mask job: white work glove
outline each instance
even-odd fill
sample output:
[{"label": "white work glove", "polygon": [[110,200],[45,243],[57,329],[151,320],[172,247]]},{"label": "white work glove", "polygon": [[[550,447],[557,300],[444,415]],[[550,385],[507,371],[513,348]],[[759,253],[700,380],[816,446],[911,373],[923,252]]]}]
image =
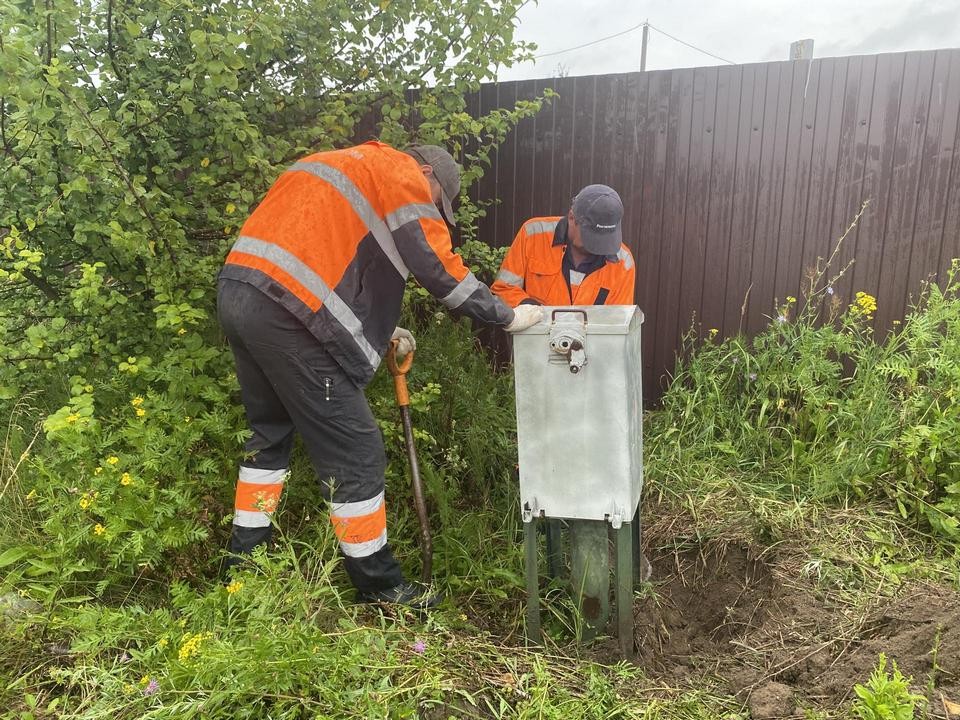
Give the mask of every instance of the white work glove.
[{"label": "white work glove", "polygon": [[505,328],[507,332],[516,332],[524,330],[538,323],[542,320],[542,307],[538,305],[526,304],[522,304],[514,308],[514,320]]},{"label": "white work glove", "polygon": [[416,349],[416,342],[412,334],[407,330],[398,326],[391,336],[391,340],[397,340],[398,342],[396,353],[400,357],[405,356]]}]

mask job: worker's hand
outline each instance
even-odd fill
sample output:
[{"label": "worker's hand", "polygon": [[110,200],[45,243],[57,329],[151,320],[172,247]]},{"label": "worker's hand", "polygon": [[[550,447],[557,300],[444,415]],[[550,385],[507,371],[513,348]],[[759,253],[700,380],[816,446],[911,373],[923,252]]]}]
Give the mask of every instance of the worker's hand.
[{"label": "worker's hand", "polygon": [[538,323],[542,320],[542,309],[540,305],[522,304],[514,308],[514,319],[505,329],[509,332],[517,332],[528,328]]},{"label": "worker's hand", "polygon": [[398,326],[391,336],[391,340],[398,340],[397,351],[397,355],[402,358],[416,349],[416,342],[412,334],[407,330]]}]

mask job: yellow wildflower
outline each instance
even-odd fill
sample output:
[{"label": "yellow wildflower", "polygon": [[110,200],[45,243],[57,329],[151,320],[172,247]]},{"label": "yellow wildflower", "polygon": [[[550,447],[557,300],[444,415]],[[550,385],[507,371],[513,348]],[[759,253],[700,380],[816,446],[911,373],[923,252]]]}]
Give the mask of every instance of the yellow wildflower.
[{"label": "yellow wildflower", "polygon": [[105,528],[102,524],[98,523],[94,527],[93,531],[95,535],[100,536],[105,533]]},{"label": "yellow wildflower", "polygon": [[126,486],[130,485],[133,481],[131,475],[126,471],[121,477],[120,481],[121,485]]},{"label": "yellow wildflower", "polygon": [[877,303],[875,297],[867,293],[861,291],[856,293],[854,301],[850,306],[850,314],[854,317],[865,317],[872,320],[873,313],[877,310]]},{"label": "yellow wildflower", "polygon": [[278,503],[278,496],[275,492],[262,491],[254,493],[254,506],[261,512],[271,513],[276,510]]},{"label": "yellow wildflower", "polygon": [[161,648],[165,648],[168,644],[168,639],[165,637],[159,640],[157,644]]},{"label": "yellow wildflower", "polygon": [[116,456],[110,456],[107,460],[106,462],[111,465],[115,465],[119,462],[119,458]]},{"label": "yellow wildflower", "polygon": [[192,419],[190,416],[185,416],[184,418],[184,422],[186,423],[190,423]]},{"label": "yellow wildflower", "polygon": [[79,506],[85,510],[89,508],[92,504],[92,500],[88,494],[84,493],[81,497],[79,501]]},{"label": "yellow wildflower", "polygon": [[857,292],[855,298],[856,303],[864,313],[869,314],[877,310],[876,298],[873,296],[864,292]]},{"label": "yellow wildflower", "polygon": [[796,303],[797,302],[797,298],[792,296],[787,296],[786,301],[790,304]]},{"label": "yellow wildflower", "polygon": [[98,475],[102,473],[103,469],[102,466],[96,466],[94,470],[94,475]]},{"label": "yellow wildflower", "polygon": [[178,653],[178,657],[181,662],[188,660],[199,653],[203,643],[207,640],[212,637],[212,633],[205,633],[187,634],[183,637]]},{"label": "yellow wildflower", "polygon": [[150,680],[149,676],[146,675],[142,677],[140,681],[140,685],[145,685],[149,684]]},{"label": "yellow wildflower", "polygon": [[710,328],[709,333],[711,338],[716,336],[719,332],[717,328]]},{"label": "yellow wildflower", "polygon": [[142,408],[137,408],[136,411],[136,415],[139,417],[144,417],[146,414],[146,410]]},{"label": "yellow wildflower", "polygon": [[181,336],[186,334],[187,332],[188,331],[184,328],[180,328],[178,331],[178,335],[180,335]]},{"label": "yellow wildflower", "polygon": [[26,495],[25,500],[27,501],[31,501],[36,498],[37,494],[36,490],[34,489],[33,489]]},{"label": "yellow wildflower", "polygon": [[232,233],[233,229],[231,225],[228,225],[223,228],[223,234],[225,235],[229,235]]},{"label": "yellow wildflower", "polygon": [[131,401],[131,405],[136,408],[142,405],[144,401],[143,397],[138,395],[134,397]]},{"label": "yellow wildflower", "polygon": [[228,214],[232,214],[236,209],[236,206],[232,203],[228,203],[225,208],[225,212]]},{"label": "yellow wildflower", "polygon": [[66,422],[72,424],[77,422],[80,418],[80,416],[76,414],[71,414],[66,418]]},{"label": "yellow wildflower", "polygon": [[226,586],[226,591],[230,594],[234,594],[242,589],[244,584],[243,581],[235,580]]},{"label": "yellow wildflower", "polygon": [[204,168],[208,167],[210,163],[210,159],[208,157],[204,157],[200,162],[200,166]]}]

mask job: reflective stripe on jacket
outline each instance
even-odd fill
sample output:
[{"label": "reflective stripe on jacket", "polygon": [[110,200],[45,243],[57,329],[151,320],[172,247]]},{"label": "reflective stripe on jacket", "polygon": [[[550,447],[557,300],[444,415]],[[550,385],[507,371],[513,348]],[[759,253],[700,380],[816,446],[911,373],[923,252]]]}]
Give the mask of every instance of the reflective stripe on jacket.
[{"label": "reflective stripe on jacket", "polygon": [[605,304],[610,305],[634,305],[635,266],[632,254],[626,246],[622,245],[617,255],[608,257],[602,267],[581,277],[577,273],[577,282],[568,283],[563,274],[563,260],[567,245],[566,220],[561,217],[537,217],[524,222],[505,257],[496,280],[492,286],[493,291],[512,307],[531,302],[552,306]]},{"label": "reflective stripe on jacket", "polygon": [[513,312],[480,283],[452,250],[449,231],[431,198],[430,186],[415,159],[386,145],[372,142],[347,149],[313,154],[296,163],[279,178],[243,226],[221,272],[221,277],[250,282],[292,312],[327,348],[350,377],[362,387],[371,379],[385,352],[399,316],[408,273],[449,308],[487,323],[505,325],[512,321]]}]

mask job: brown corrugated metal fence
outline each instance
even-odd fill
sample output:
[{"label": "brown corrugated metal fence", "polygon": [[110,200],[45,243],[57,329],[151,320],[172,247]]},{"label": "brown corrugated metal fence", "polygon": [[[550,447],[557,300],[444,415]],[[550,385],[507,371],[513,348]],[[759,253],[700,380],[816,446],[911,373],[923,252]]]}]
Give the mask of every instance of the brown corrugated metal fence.
[{"label": "brown corrugated metal fence", "polygon": [[946,50],[516,82],[486,86],[468,101],[471,111],[481,113],[538,96],[549,86],[560,95],[535,117],[522,121],[496,153],[492,167],[471,194],[478,201],[499,200],[480,223],[480,238],[498,247],[510,243],[520,224],[531,215],[564,214],[575,191],[589,183],[606,183],[619,191],[625,203],[624,235],[638,262],[637,303],[646,313],[644,377],[648,398],[658,395],[684,333],[694,319],[725,334],[761,329],[774,309],[775,299],[798,294],[804,275],[819,257],[826,257],[865,199],[871,203],[841,252],[840,266],[855,258],[855,264],[835,290],[847,302],[858,289],[878,296],[876,327],[881,330],[903,315],[922,280],[943,270],[960,252],[960,154],[957,150],[960,109],[960,50]]}]

